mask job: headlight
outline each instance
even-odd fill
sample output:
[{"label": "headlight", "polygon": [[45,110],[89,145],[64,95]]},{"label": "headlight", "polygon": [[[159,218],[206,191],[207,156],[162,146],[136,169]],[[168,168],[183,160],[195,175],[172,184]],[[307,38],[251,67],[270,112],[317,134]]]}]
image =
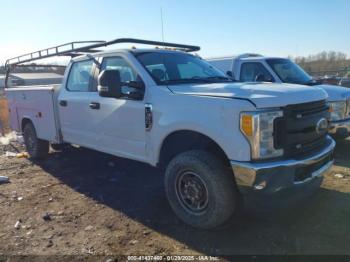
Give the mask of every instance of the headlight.
[{"label": "headlight", "polygon": [[335,121],[344,119],[346,115],[347,107],[347,102],[343,101],[339,101],[335,102],[329,102],[328,104],[330,108],[331,117],[331,121]]},{"label": "headlight", "polygon": [[245,112],[241,113],[240,124],[241,132],[245,135],[248,140],[250,144],[251,148],[252,159],[262,159],[281,156],[283,155],[283,149],[274,149],[274,138],[273,134],[274,128],[274,120],[279,117],[283,116],[283,111],[263,111],[261,112]]}]

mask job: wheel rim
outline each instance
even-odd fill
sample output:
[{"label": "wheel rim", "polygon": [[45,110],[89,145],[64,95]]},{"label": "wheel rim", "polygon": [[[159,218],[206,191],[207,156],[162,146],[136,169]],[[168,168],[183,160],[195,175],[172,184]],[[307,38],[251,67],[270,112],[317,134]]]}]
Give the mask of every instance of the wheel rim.
[{"label": "wheel rim", "polygon": [[188,212],[196,214],[202,213],[207,208],[208,204],[208,190],[205,182],[201,179],[199,175],[194,172],[190,171],[185,171],[178,175],[176,183],[176,194],[181,204]]}]

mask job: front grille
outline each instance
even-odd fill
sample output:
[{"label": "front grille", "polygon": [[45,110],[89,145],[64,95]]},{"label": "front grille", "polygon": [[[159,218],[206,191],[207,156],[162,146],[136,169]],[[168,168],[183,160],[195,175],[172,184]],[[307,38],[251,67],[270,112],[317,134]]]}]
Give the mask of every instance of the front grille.
[{"label": "front grille", "polygon": [[300,156],[314,152],[320,149],[324,146],[326,141],[327,131],[325,130],[318,132],[316,127],[318,122],[323,118],[329,119],[330,115],[326,102],[323,100],[321,101],[287,106],[284,110],[284,116],[275,120],[274,133],[274,145],[276,149],[284,149],[284,153],[285,157],[291,157]]},{"label": "front grille", "polygon": [[324,111],[328,111],[328,107],[325,100],[321,100],[323,101],[319,101],[308,103],[298,104],[294,105],[290,105],[285,108],[288,114],[289,113],[292,117],[293,115],[297,116],[299,115],[306,116],[316,114]]}]

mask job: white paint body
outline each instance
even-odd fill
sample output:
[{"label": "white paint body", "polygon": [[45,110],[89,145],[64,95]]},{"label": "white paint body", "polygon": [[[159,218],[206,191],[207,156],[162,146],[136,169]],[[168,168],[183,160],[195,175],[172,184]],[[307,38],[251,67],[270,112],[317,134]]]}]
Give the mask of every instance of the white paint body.
[{"label": "white paint body", "polygon": [[58,132],[59,123],[58,122],[56,101],[54,95],[59,89],[61,85],[54,85],[50,86],[23,87],[14,89],[12,88],[6,90],[10,114],[10,125],[13,130],[17,131],[21,131],[21,121],[24,119],[30,119],[36,128],[36,131],[39,138],[54,142],[59,141]]},{"label": "white paint body", "polygon": [[[188,84],[173,86],[158,86],[145,69],[128,50],[102,52],[95,57],[100,60],[104,57],[120,55],[127,60],[142,79],[145,84],[145,95],[142,101],[108,98],[100,97],[97,92],[69,92],[65,87],[70,66],[68,66],[62,85],[57,86],[15,88],[7,90],[11,112],[11,125],[14,130],[21,131],[21,123],[24,118],[28,118],[33,122],[38,133],[38,137],[56,143],[67,142],[119,156],[148,163],[155,166],[159,160],[161,147],[165,138],[173,132],[185,130],[195,131],[207,136],[217,143],[222,149],[230,160],[241,161],[251,161],[250,146],[240,130],[240,113],[246,111],[253,111],[260,109],[282,107],[287,105],[317,101],[326,99],[327,95],[323,90],[313,87],[306,87],[295,85],[276,84],[236,83]],[[151,104],[153,108],[153,127],[148,132],[145,128],[145,104]],[[92,102],[99,102],[101,106],[100,110],[93,110],[88,106]],[[59,100],[67,100],[67,107],[59,106]],[[72,61],[87,59],[87,57],[80,57]],[[43,117],[37,117],[40,111]]]},{"label": "white paint body", "polygon": [[[254,62],[259,63],[265,67],[265,68],[271,75],[274,79],[274,83],[283,84],[283,82],[267,62],[267,59],[275,58],[277,57],[266,57],[258,55],[252,55],[246,54],[248,55],[235,56],[221,57],[215,58],[211,58],[205,59],[211,64],[226,74],[230,70],[233,74],[235,80],[240,81],[241,68],[244,63]],[[328,101],[332,102],[339,101],[346,101],[350,96],[350,89],[344,87],[332,85],[318,85],[313,87],[321,88],[327,92],[328,97]],[[301,88],[305,88],[304,86]]]}]

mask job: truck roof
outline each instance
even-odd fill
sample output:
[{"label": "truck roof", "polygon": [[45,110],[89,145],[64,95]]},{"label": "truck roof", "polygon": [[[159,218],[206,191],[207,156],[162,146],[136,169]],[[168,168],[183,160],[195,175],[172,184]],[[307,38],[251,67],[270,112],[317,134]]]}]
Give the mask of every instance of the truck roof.
[{"label": "truck roof", "polygon": [[288,59],[286,58],[280,57],[266,56],[262,56],[260,57],[251,57],[241,58],[241,60],[252,60],[252,59],[256,60],[260,60],[273,59]]},{"label": "truck roof", "polygon": [[189,53],[181,50],[172,50],[160,48],[140,48],[142,49],[134,48],[125,48],[123,49],[113,49],[99,52],[92,54],[86,54],[82,55],[72,58],[72,61],[76,61],[83,60],[90,57],[102,57],[107,55],[111,55],[115,53],[128,53],[137,54],[149,52],[166,53],[168,54],[173,53],[182,53],[186,54]]},{"label": "truck roof", "polygon": [[152,52],[167,53],[179,53],[177,52],[187,53],[181,50],[172,50],[160,48],[125,48],[123,49],[116,49],[108,50],[100,52],[93,54],[93,56],[98,56],[112,53],[119,52],[132,53],[136,54],[148,52]]},{"label": "truck roof", "polygon": [[274,59],[281,59],[281,57],[272,57],[260,55],[259,54],[245,53],[247,54],[236,55],[232,55],[219,57],[215,57],[207,58],[206,60],[210,61],[221,60],[257,60]]}]

